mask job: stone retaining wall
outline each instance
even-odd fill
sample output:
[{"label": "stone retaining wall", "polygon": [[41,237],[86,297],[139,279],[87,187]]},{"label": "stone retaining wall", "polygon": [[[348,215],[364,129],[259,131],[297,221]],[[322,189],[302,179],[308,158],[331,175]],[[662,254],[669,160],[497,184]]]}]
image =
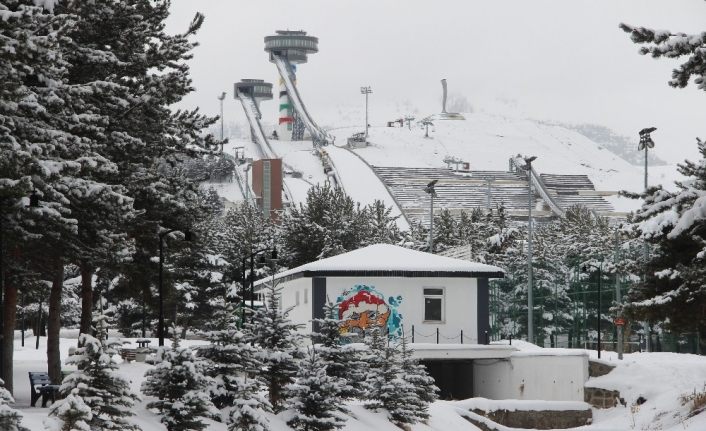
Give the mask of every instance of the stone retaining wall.
[{"label": "stone retaining wall", "polygon": [[584,401],[597,408],[611,408],[617,406],[618,402],[621,401],[620,394],[618,391],[591,387],[584,387]]},{"label": "stone retaining wall", "polygon": [[564,411],[542,410],[531,410],[521,411],[499,410],[487,412],[476,408],[473,412],[483,416],[499,424],[513,428],[546,430],[544,429],[565,429],[583,426],[592,423],[592,410],[572,410]]}]

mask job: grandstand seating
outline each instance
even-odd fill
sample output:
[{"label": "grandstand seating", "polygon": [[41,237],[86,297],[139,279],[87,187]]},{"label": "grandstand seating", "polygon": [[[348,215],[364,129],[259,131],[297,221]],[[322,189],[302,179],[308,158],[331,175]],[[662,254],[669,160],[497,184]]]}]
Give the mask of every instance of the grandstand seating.
[{"label": "grandstand seating", "polygon": [[[528,197],[527,192],[527,176],[522,172],[482,171],[455,172],[450,169],[438,168],[383,167],[374,166],[375,173],[385,184],[409,219],[424,222],[428,221],[429,197],[423,188],[432,180],[437,179],[435,209],[444,208],[456,215],[462,210],[469,211],[475,208],[496,208],[503,204],[509,216],[521,218],[527,216]],[[599,212],[609,212],[613,210],[609,203],[595,192],[593,185],[586,175],[552,175],[542,174],[541,177],[549,191],[564,209],[577,203]],[[542,199],[535,195],[533,199],[533,213],[538,217],[551,217],[552,213],[542,205]]]}]

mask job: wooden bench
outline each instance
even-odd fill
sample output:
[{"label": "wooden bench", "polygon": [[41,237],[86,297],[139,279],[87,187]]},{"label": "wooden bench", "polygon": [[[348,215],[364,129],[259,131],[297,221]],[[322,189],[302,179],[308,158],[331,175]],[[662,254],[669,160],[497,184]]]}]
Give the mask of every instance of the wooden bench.
[{"label": "wooden bench", "polygon": [[33,408],[40,397],[42,398],[42,407],[45,407],[50,398],[52,402],[54,402],[59,391],[60,385],[52,385],[47,372],[29,372],[29,377],[31,389],[31,405]]},{"label": "wooden bench", "polygon": [[134,348],[126,348],[124,347],[120,349],[120,356],[126,361],[131,362],[135,361],[136,357],[136,349]]}]

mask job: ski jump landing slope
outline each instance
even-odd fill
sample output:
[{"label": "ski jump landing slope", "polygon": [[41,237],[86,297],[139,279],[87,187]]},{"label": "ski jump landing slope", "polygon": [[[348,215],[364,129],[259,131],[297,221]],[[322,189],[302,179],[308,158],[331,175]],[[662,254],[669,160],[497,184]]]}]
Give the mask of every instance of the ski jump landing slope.
[{"label": "ski jump landing slope", "polygon": [[397,225],[402,230],[409,230],[409,224],[392,196],[384,185],[369,166],[360,158],[352,152],[346,149],[328,145],[325,150],[336,166],[345,191],[353,200],[365,205],[371,203],[375,200],[380,200],[387,206],[392,208],[392,216],[399,216],[397,219]]}]

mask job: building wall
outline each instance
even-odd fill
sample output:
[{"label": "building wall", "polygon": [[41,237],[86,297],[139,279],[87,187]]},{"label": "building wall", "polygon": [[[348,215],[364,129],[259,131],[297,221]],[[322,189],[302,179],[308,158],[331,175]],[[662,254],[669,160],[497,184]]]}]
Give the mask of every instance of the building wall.
[{"label": "building wall", "polygon": [[[441,343],[460,343],[461,329],[464,334],[464,343],[478,343],[477,294],[477,280],[468,278],[417,278],[395,277],[327,277],[325,281],[325,297],[334,302],[347,299],[361,290],[361,286],[365,286],[366,292],[384,298],[385,302],[385,309],[389,311],[385,323],[390,332],[399,331],[409,335],[414,325],[416,343],[436,343],[436,329],[439,329]],[[295,322],[307,325],[305,330],[310,332],[313,310],[312,301],[314,297],[311,278],[300,278],[283,283],[283,308],[294,307],[290,315]],[[424,322],[424,288],[444,288],[443,311],[443,322]],[[354,332],[357,322],[348,320]]]},{"label": "building wall", "polygon": [[584,401],[584,385],[588,378],[588,358],[585,354],[567,355],[536,355],[516,354],[507,359],[474,359],[473,372],[474,396],[495,399],[542,400],[555,401]]},{"label": "building wall", "polygon": [[264,215],[271,218],[276,217],[278,211],[282,209],[282,159],[261,159],[253,162],[252,171],[252,189],[255,194],[258,206],[262,210]]}]

